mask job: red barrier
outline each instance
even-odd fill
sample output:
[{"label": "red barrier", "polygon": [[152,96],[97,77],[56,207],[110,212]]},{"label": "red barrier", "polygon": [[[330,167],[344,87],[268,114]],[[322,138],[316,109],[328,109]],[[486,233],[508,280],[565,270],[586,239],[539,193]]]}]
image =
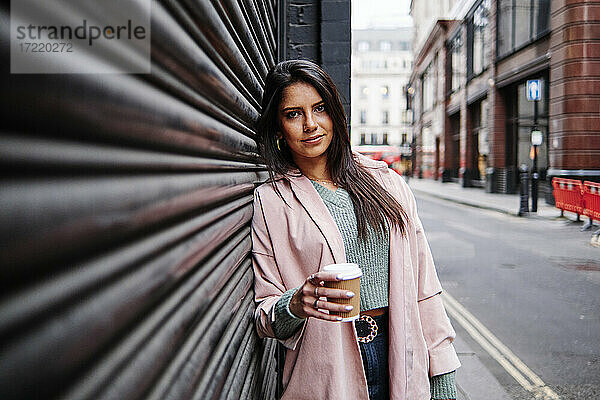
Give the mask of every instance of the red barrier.
[{"label": "red barrier", "polygon": [[600,221],[600,183],[596,183],[588,181],[583,181],[583,203],[584,205],[583,214],[587,216],[592,220]]},{"label": "red barrier", "polygon": [[577,180],[562,178],[555,178],[552,179],[553,193],[555,200],[555,207],[565,211],[575,212],[578,216],[583,213],[584,209],[583,204],[583,186],[581,181]]}]

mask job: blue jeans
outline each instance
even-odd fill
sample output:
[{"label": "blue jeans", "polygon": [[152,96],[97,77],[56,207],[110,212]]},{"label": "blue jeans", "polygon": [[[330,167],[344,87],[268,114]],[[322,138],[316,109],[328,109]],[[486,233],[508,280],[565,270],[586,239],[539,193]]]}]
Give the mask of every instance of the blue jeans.
[{"label": "blue jeans", "polygon": [[368,386],[369,400],[389,400],[389,394],[388,352],[388,314],[373,317],[378,327],[378,332],[373,341],[366,343],[359,342],[360,349]]}]

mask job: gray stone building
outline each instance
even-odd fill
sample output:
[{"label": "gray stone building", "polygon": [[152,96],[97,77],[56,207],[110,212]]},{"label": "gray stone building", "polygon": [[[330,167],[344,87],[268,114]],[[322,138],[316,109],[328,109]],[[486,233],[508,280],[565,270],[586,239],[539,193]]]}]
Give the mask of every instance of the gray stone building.
[{"label": "gray stone building", "polygon": [[352,30],[352,100],[351,138],[353,145],[400,145],[408,143],[412,140],[406,105],[406,88],[412,67],[412,28],[368,29]]}]

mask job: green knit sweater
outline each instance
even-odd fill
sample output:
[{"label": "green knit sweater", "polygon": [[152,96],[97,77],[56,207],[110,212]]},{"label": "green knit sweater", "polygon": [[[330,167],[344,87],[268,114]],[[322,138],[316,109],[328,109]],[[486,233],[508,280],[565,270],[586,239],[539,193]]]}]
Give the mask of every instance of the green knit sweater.
[{"label": "green knit sweater", "polygon": [[[348,192],[341,188],[333,191],[311,180],[316,190],[321,197],[337,225],[343,239],[347,262],[355,263],[359,265],[363,272],[360,285],[360,307],[362,311],[388,306],[389,262],[389,234],[386,230],[384,237],[378,236],[373,229],[369,227],[367,240],[363,242],[358,237],[357,223],[352,202]],[[296,317],[289,309],[290,300],[298,288],[294,288],[285,292],[275,306],[276,319],[273,328],[276,337],[283,339],[292,336],[303,323],[305,319]],[[430,377],[431,395],[432,399],[456,399],[455,371],[446,374]]]}]

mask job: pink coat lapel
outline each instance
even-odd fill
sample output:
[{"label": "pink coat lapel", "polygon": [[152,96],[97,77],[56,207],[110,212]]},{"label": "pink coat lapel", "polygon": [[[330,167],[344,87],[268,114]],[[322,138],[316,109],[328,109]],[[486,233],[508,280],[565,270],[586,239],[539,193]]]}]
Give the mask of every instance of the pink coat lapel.
[{"label": "pink coat lapel", "polygon": [[287,176],[291,184],[292,191],[318,228],[328,245],[336,263],[345,263],[346,259],[345,250],[341,234],[336,224],[323,201],[312,184],[309,179],[302,175],[300,176]]}]

